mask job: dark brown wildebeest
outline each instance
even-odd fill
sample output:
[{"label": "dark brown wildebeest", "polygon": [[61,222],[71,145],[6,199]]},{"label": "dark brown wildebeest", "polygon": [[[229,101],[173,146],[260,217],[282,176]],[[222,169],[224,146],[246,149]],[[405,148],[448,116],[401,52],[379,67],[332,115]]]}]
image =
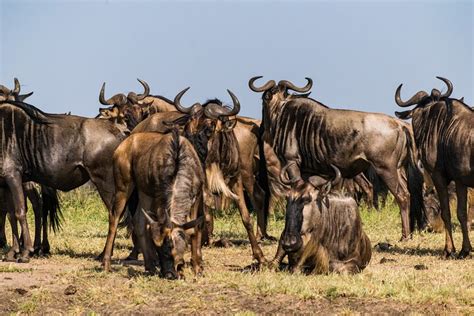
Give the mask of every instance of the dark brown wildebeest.
[{"label": "dark brown wildebeest", "polygon": [[[271,146],[282,163],[289,164],[288,173],[293,182],[299,181],[302,173],[326,176],[335,176],[331,164],[340,169],[345,178],[352,178],[372,165],[394,196],[401,210],[402,226],[402,239],[408,238],[412,230],[410,226],[410,213],[416,215],[418,227],[423,228],[422,198],[421,181],[419,189],[415,190],[409,185],[413,177],[422,177],[416,166],[417,157],[413,139],[407,129],[396,119],[383,114],[345,110],[331,109],[305,95],[289,95],[288,90],[306,93],[312,88],[312,80],[307,77],[308,83],[304,88],[297,87],[288,81],[282,80],[277,84],[272,80],[261,87],[254,86],[254,82],[261,77],[254,77],[249,80],[249,88],[256,92],[263,92],[263,141]],[[408,181],[404,180],[404,173],[408,173]],[[413,199],[419,202],[414,203]]]},{"label": "dark brown wildebeest", "polygon": [[[145,270],[155,273],[155,264],[158,260],[155,246],[159,248],[161,271],[166,278],[175,278],[177,271],[181,276],[184,265],[184,252],[186,247],[185,230],[196,226],[188,222],[197,221],[198,216],[202,217],[204,175],[200,160],[193,146],[186,138],[178,136],[178,132],[174,130],[171,134],[163,134],[151,132],[145,133],[135,133],[125,140],[116,150],[113,157],[115,185],[115,196],[110,228],[104,255],[104,268],[110,272],[110,261],[115,235],[119,220],[125,209],[126,203],[134,190],[138,190],[140,212],[136,212],[134,218],[134,232],[144,256]],[[199,275],[202,271],[201,238],[201,228],[192,234],[192,261],[194,272]],[[170,243],[172,256],[174,264],[170,267],[167,260],[163,256],[163,243]]]},{"label": "dark brown wildebeest", "polygon": [[144,120],[135,127],[133,134],[147,131],[164,132],[169,128],[165,122],[170,122],[184,127],[183,135],[192,142],[205,168],[207,181],[207,190],[214,194],[222,194],[233,199],[239,210],[251,244],[253,255],[260,263],[265,261],[264,255],[256,240],[250,215],[245,203],[241,156],[240,148],[233,129],[236,123],[232,118],[240,111],[240,104],[237,98],[228,90],[234,104],[232,110],[227,109],[219,100],[212,100],[204,104],[196,103],[190,107],[182,106],[180,101],[187,89],[185,89],[175,97],[174,104],[179,111],[158,113]]},{"label": "dark brown wildebeest", "polygon": [[[48,232],[47,217],[50,216],[50,224],[53,231],[57,231],[60,226],[61,209],[60,211],[59,201],[56,190],[41,185],[41,198],[33,183],[34,182],[25,182],[23,186],[25,197],[30,200],[35,216],[35,224],[34,253],[48,255],[50,251],[50,247],[48,239]],[[17,224],[13,210],[12,200],[8,190],[0,189],[2,197],[2,208],[0,211],[0,248],[6,245],[5,225],[7,212],[10,212],[12,231],[17,231]],[[14,89],[10,90],[4,86],[0,84],[0,101],[23,101],[34,93],[20,94],[21,87],[17,78],[14,78]],[[7,258],[7,260],[11,260],[15,258]]]},{"label": "dark brown wildebeest", "polygon": [[443,94],[434,88],[429,96],[425,91],[420,91],[407,101],[402,101],[400,94],[402,84],[396,89],[395,100],[400,107],[416,106],[411,110],[395,113],[399,118],[406,119],[411,118],[416,144],[419,151],[420,160],[432,179],[440,200],[442,218],[444,223],[446,236],[444,254],[447,258],[455,256],[455,249],[452,237],[451,215],[449,206],[448,185],[452,180],[456,183],[457,207],[457,215],[460,222],[463,236],[462,248],[458,255],[458,259],[468,257],[472,249],[468,234],[467,197],[467,187],[474,187],[474,134],[472,130],[474,126],[474,110],[460,100],[450,98],[453,88],[452,82],[444,78],[437,77],[447,85],[447,91]]},{"label": "dark brown wildebeest", "polygon": [[[20,223],[23,236],[23,248],[19,260],[27,260],[33,250],[27,222],[24,194],[22,183],[28,181],[33,181],[60,190],[69,191],[85,183],[90,179],[95,185],[106,206],[110,211],[114,192],[112,168],[110,164],[113,152],[120,142],[126,137],[125,128],[107,121],[87,118],[71,115],[48,114],[31,105],[17,101],[1,101],[0,106],[0,135],[1,139],[0,164],[1,168],[0,187],[7,187],[12,194],[15,214]],[[20,253],[20,244],[16,233],[12,247],[8,253],[6,258],[14,258],[15,254]]]},{"label": "dark brown wildebeest", "polygon": [[[368,264],[371,258],[371,246],[370,241],[362,229],[361,220],[356,201],[352,198],[339,194],[329,193],[331,187],[341,181],[341,173],[337,168],[333,167],[336,176],[331,182],[317,176],[311,176],[292,185],[291,192],[287,200],[285,223],[285,227],[280,239],[279,246],[274,261],[278,266],[284,257],[288,255],[290,271],[298,271],[303,270],[308,272],[323,273],[333,272],[344,273],[357,273],[363,270]],[[283,183],[292,184],[285,180],[288,165],[281,169]]]}]

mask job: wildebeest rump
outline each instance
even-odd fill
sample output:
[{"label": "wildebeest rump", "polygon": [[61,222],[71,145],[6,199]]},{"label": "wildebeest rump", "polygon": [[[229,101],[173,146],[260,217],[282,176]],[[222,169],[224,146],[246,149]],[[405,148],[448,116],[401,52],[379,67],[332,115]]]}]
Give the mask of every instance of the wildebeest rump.
[{"label": "wildebeest rump", "polygon": [[[274,260],[276,264],[280,264],[285,255],[288,255],[289,265],[291,271],[305,270],[309,272],[322,273],[334,272],[343,273],[357,273],[364,269],[369,263],[371,256],[371,245],[367,235],[363,232],[361,220],[357,205],[353,198],[339,194],[329,193],[331,187],[341,181],[341,175],[338,169],[334,166],[336,177],[330,182],[318,176],[311,176],[300,182],[296,186],[292,186],[291,192],[287,200],[285,227],[280,239],[278,250]],[[286,171],[284,166],[282,170],[282,178]]]},{"label": "wildebeest rump", "polygon": [[[1,139],[0,164],[1,169],[0,186],[8,188],[12,194],[16,217],[20,223],[23,234],[23,250],[21,256],[26,259],[33,250],[28,227],[22,183],[28,181],[34,181],[52,188],[67,191],[78,187],[90,179],[96,186],[108,209],[110,209],[113,194],[112,169],[110,162],[113,152],[120,142],[125,138],[124,129],[110,122],[104,120],[90,119],[72,115],[47,114],[33,106],[22,102],[14,101],[2,101],[0,105],[0,135]],[[17,235],[15,241],[9,253],[16,253],[20,251]]]},{"label": "wildebeest rump", "polygon": [[402,101],[400,95],[401,85],[396,89],[395,100],[399,106],[404,107],[415,105],[414,109],[402,112],[395,112],[398,117],[404,119],[411,118],[416,143],[423,166],[428,172],[432,179],[439,197],[446,236],[444,252],[446,257],[455,256],[455,249],[452,234],[451,217],[447,185],[452,181],[456,183],[457,207],[457,215],[460,222],[463,236],[462,248],[458,255],[459,259],[469,255],[472,249],[468,235],[467,210],[467,187],[474,187],[474,112],[471,107],[459,100],[450,97],[453,90],[453,84],[448,80],[441,77],[436,77],[447,84],[448,90],[443,94],[434,88],[429,96],[425,91],[420,91],[407,101]]},{"label": "wildebeest rump", "polygon": [[[114,154],[115,197],[111,220],[112,224],[104,254],[104,265],[106,270],[110,270],[110,259],[118,222],[123,213],[127,201],[134,190],[138,190],[140,212],[136,212],[134,218],[135,226],[134,231],[144,256],[146,270],[154,273],[157,260],[155,246],[159,248],[161,270],[162,274],[168,277],[174,277],[177,272],[181,274],[184,263],[184,252],[186,245],[185,232],[188,220],[196,220],[198,216],[202,217],[204,174],[199,158],[192,145],[186,138],[178,136],[178,131],[167,134],[163,134],[151,132],[133,134],[118,147]],[[192,261],[195,274],[201,273],[202,269],[201,242],[201,227],[192,234]],[[170,243],[174,266],[169,267],[162,253],[163,243]]]},{"label": "wildebeest rump", "polygon": [[352,178],[372,165],[385,182],[395,198],[400,208],[402,221],[402,239],[408,238],[410,234],[409,208],[416,216],[419,227],[424,227],[421,204],[422,200],[421,181],[419,190],[410,191],[419,203],[410,203],[409,187],[403,177],[404,173],[408,172],[409,184],[412,177],[422,178],[416,166],[416,152],[413,139],[407,129],[396,119],[383,114],[345,110],[331,109],[305,95],[289,95],[288,90],[304,93],[309,92],[313,81],[307,77],[308,83],[304,88],[295,87],[291,82],[283,80],[277,84],[272,80],[261,87],[254,87],[254,81],[262,77],[255,77],[249,80],[249,87],[256,92],[263,92],[263,140],[271,146],[283,164],[294,162],[288,170],[289,177],[295,182],[301,179],[301,173],[330,176],[334,175],[330,165],[338,166],[345,178]]}]

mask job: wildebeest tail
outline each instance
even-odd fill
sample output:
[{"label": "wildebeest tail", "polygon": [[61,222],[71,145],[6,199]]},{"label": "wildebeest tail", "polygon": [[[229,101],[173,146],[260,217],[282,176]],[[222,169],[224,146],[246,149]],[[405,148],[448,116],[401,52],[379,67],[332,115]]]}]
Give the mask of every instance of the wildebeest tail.
[{"label": "wildebeest tail", "polygon": [[269,183],[268,172],[264,150],[264,146],[263,135],[264,131],[263,120],[262,121],[259,128],[259,134],[257,139],[258,143],[259,153],[259,162],[257,178],[257,182],[264,192],[263,210],[264,220],[266,224],[268,222],[269,210],[271,196],[271,192]]},{"label": "wildebeest tail", "polygon": [[47,221],[49,215],[49,219],[50,227],[55,233],[61,229],[61,222],[63,218],[62,211],[61,211],[59,198],[57,190],[46,186],[41,185],[42,201],[42,216],[44,221]]},{"label": "wildebeest tail", "polygon": [[407,142],[407,149],[408,153],[407,162],[407,166],[408,190],[410,194],[410,229],[413,233],[416,227],[420,230],[426,229],[427,221],[424,209],[423,196],[423,176],[417,165],[417,154],[415,145],[411,134],[407,128],[403,127]]}]

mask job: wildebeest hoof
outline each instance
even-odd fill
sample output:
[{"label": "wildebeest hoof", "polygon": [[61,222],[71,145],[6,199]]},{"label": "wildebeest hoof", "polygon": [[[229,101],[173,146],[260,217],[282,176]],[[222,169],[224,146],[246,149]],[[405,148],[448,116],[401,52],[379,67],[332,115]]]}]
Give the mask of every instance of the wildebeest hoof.
[{"label": "wildebeest hoof", "polygon": [[444,253],[443,258],[447,260],[456,259],[455,250],[451,251],[444,250]]},{"label": "wildebeest hoof", "polygon": [[168,271],[164,273],[163,278],[169,280],[174,280],[178,279],[177,275],[174,272]]},{"label": "wildebeest hoof", "polygon": [[33,256],[37,257],[40,256],[41,250],[41,248],[39,247],[37,248],[35,248],[33,252]]},{"label": "wildebeest hoof", "polygon": [[384,243],[382,242],[377,244],[376,243],[375,248],[381,251],[387,251],[394,245],[392,245],[388,243]]},{"label": "wildebeest hoof", "polygon": [[470,256],[470,252],[471,251],[462,249],[457,256],[457,259],[463,259]]},{"label": "wildebeest hoof", "polygon": [[266,234],[264,235],[259,237],[258,241],[260,242],[263,241],[267,241],[274,242],[278,241],[278,239],[270,235]]},{"label": "wildebeest hoof", "polygon": [[17,258],[16,262],[19,263],[29,263],[30,259],[28,256],[20,256],[22,257]]},{"label": "wildebeest hoof", "polygon": [[10,254],[9,252],[3,259],[4,262],[17,262],[17,260],[14,255]]}]

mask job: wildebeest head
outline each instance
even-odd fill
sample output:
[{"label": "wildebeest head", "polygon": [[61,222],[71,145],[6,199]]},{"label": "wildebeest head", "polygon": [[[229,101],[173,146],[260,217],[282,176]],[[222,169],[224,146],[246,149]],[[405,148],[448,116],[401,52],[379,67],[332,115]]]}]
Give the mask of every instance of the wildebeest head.
[{"label": "wildebeest head", "polygon": [[252,91],[257,92],[263,92],[262,98],[265,103],[268,103],[272,101],[281,101],[285,99],[290,95],[288,90],[292,90],[301,93],[305,96],[309,95],[308,93],[312,87],[313,82],[311,78],[306,77],[307,82],[306,86],[302,87],[298,87],[289,81],[285,80],[280,80],[277,85],[274,80],[270,80],[261,87],[255,87],[254,82],[263,76],[257,76],[249,79],[249,87]]},{"label": "wildebeest head", "polygon": [[281,169],[280,177],[282,182],[286,184],[292,183],[291,192],[287,200],[285,223],[285,227],[282,236],[282,243],[283,249],[287,252],[297,252],[304,248],[310,239],[312,233],[316,228],[315,223],[319,223],[321,219],[321,209],[323,201],[333,186],[338,184],[341,180],[341,174],[338,168],[332,165],[335,175],[332,180],[327,180],[317,176],[309,176],[306,181],[291,182],[286,176],[286,172],[288,165]]},{"label": "wildebeest head", "polygon": [[205,166],[208,186],[212,193],[222,193],[227,196],[235,199],[236,197],[226,185],[224,179],[222,167],[222,162],[235,165],[235,161],[238,161],[238,148],[236,143],[235,136],[232,131],[236,123],[235,116],[240,112],[240,103],[236,96],[229,90],[227,90],[233,102],[232,108],[223,105],[221,101],[216,99],[210,100],[203,104],[195,103],[191,107],[186,107],[181,104],[181,98],[189,88],[186,88],[177,95],[174,100],[175,107],[182,113],[187,114],[183,119],[179,119],[179,125],[184,125],[184,130],[186,138],[190,140],[193,144],[202,162]]},{"label": "wildebeest head", "polygon": [[397,89],[395,95],[395,100],[397,104],[401,107],[407,107],[415,105],[413,109],[401,112],[395,112],[397,117],[403,119],[407,119],[412,118],[413,115],[417,113],[422,112],[427,109],[430,105],[434,104],[444,98],[449,98],[452,93],[453,89],[453,85],[448,79],[441,77],[435,77],[443,81],[447,86],[447,90],[443,95],[438,89],[432,89],[430,96],[424,91],[419,91],[407,101],[402,101],[400,94],[401,89],[404,84],[400,84]]},{"label": "wildebeest head", "polygon": [[33,94],[33,92],[28,93],[26,94],[20,95],[20,84],[17,78],[14,78],[14,88],[15,89],[11,90],[6,87],[2,85],[0,85],[0,101],[20,101],[22,102],[27,98]]},{"label": "wildebeest head", "polygon": [[150,91],[149,85],[144,80],[136,79],[141,83],[144,88],[144,92],[141,95],[134,92],[129,92],[127,96],[123,93],[119,93],[108,99],[105,99],[105,82],[104,82],[100,91],[99,98],[100,103],[109,107],[104,108],[99,108],[99,115],[95,118],[101,118],[110,120],[120,124],[125,124],[131,130],[142,119],[143,113],[143,108],[147,106],[139,103],[149,95]]}]

